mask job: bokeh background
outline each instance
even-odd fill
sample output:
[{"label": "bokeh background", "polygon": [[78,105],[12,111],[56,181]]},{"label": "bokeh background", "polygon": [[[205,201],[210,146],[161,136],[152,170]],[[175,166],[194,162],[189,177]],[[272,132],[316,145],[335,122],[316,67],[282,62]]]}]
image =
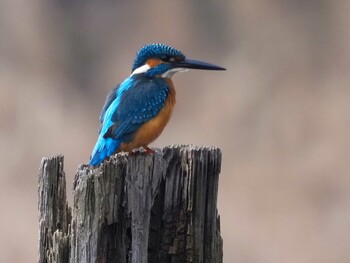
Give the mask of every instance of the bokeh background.
[{"label": "bokeh background", "polygon": [[220,147],[224,151],[219,193],[219,205],[224,243],[224,262],[264,263],[291,262],[350,262],[350,142],[349,138],[350,122],[350,0],[267,0],[119,1],[82,1],[54,0],[50,1],[2,0],[0,4],[0,155],[1,165],[0,202],[0,262],[36,262],[38,245],[37,174],[42,157],[61,153],[65,155],[65,167],[71,200],[72,180],[78,165],[87,162],[97,137],[98,117],[106,95],[115,85],[129,75],[136,50],[146,43],[161,42],[177,47],[190,57],[218,64],[227,68],[227,72],[210,72],[192,71],[174,76],[178,102],[172,119],[163,134],[152,146],[159,147],[174,144],[190,144]]}]

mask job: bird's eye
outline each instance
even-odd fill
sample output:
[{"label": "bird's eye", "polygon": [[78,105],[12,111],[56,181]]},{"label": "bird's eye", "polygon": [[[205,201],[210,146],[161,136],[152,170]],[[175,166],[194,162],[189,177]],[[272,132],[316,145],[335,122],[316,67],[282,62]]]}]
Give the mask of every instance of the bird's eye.
[{"label": "bird's eye", "polygon": [[167,62],[175,62],[176,60],[176,58],[175,57],[167,56],[163,56],[161,59],[162,61]]}]

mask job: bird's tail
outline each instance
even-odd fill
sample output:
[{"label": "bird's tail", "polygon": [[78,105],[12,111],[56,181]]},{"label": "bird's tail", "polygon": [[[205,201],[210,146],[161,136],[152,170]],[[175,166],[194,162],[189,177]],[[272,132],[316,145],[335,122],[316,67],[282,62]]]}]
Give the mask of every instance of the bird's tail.
[{"label": "bird's tail", "polygon": [[120,145],[120,141],[119,140],[115,140],[111,138],[105,138],[104,139],[102,135],[100,135],[93,150],[89,164],[94,166],[98,165],[103,162],[106,158],[112,155],[116,152]]}]

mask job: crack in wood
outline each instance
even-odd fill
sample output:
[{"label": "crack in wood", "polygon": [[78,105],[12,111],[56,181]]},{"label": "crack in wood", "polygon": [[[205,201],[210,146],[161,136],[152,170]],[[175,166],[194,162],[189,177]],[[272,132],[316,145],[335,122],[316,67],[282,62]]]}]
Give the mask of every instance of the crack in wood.
[{"label": "crack in wood", "polygon": [[122,152],[110,158],[97,168],[93,168],[87,165],[82,165],[77,172],[73,185],[73,209],[69,208],[66,199],[66,185],[63,167],[63,156],[44,158],[39,171],[39,263],[54,262],[119,262],[123,263],[162,262],[222,262],[222,239],[220,235],[220,220],[217,210],[218,183],[221,163],[221,151],[214,147],[198,147],[181,145],[166,147],[150,155],[143,153],[130,156]]}]

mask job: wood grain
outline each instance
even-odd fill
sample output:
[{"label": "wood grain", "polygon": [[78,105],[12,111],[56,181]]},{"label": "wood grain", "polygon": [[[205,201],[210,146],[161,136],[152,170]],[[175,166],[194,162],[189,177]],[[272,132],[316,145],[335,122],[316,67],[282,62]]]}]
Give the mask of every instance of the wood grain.
[{"label": "wood grain", "polygon": [[133,156],[122,153],[117,154],[95,169],[87,165],[81,165],[75,177],[73,191],[74,198],[71,218],[71,213],[66,204],[65,182],[63,168],[63,157],[45,158],[42,163],[39,176],[39,226],[40,230],[39,253],[39,262],[120,262],[124,263],[161,262],[222,262],[222,239],[220,235],[220,221],[216,207],[221,159],[221,151],[217,148],[211,148],[188,146],[171,146],[157,151],[153,154],[139,153]]}]

